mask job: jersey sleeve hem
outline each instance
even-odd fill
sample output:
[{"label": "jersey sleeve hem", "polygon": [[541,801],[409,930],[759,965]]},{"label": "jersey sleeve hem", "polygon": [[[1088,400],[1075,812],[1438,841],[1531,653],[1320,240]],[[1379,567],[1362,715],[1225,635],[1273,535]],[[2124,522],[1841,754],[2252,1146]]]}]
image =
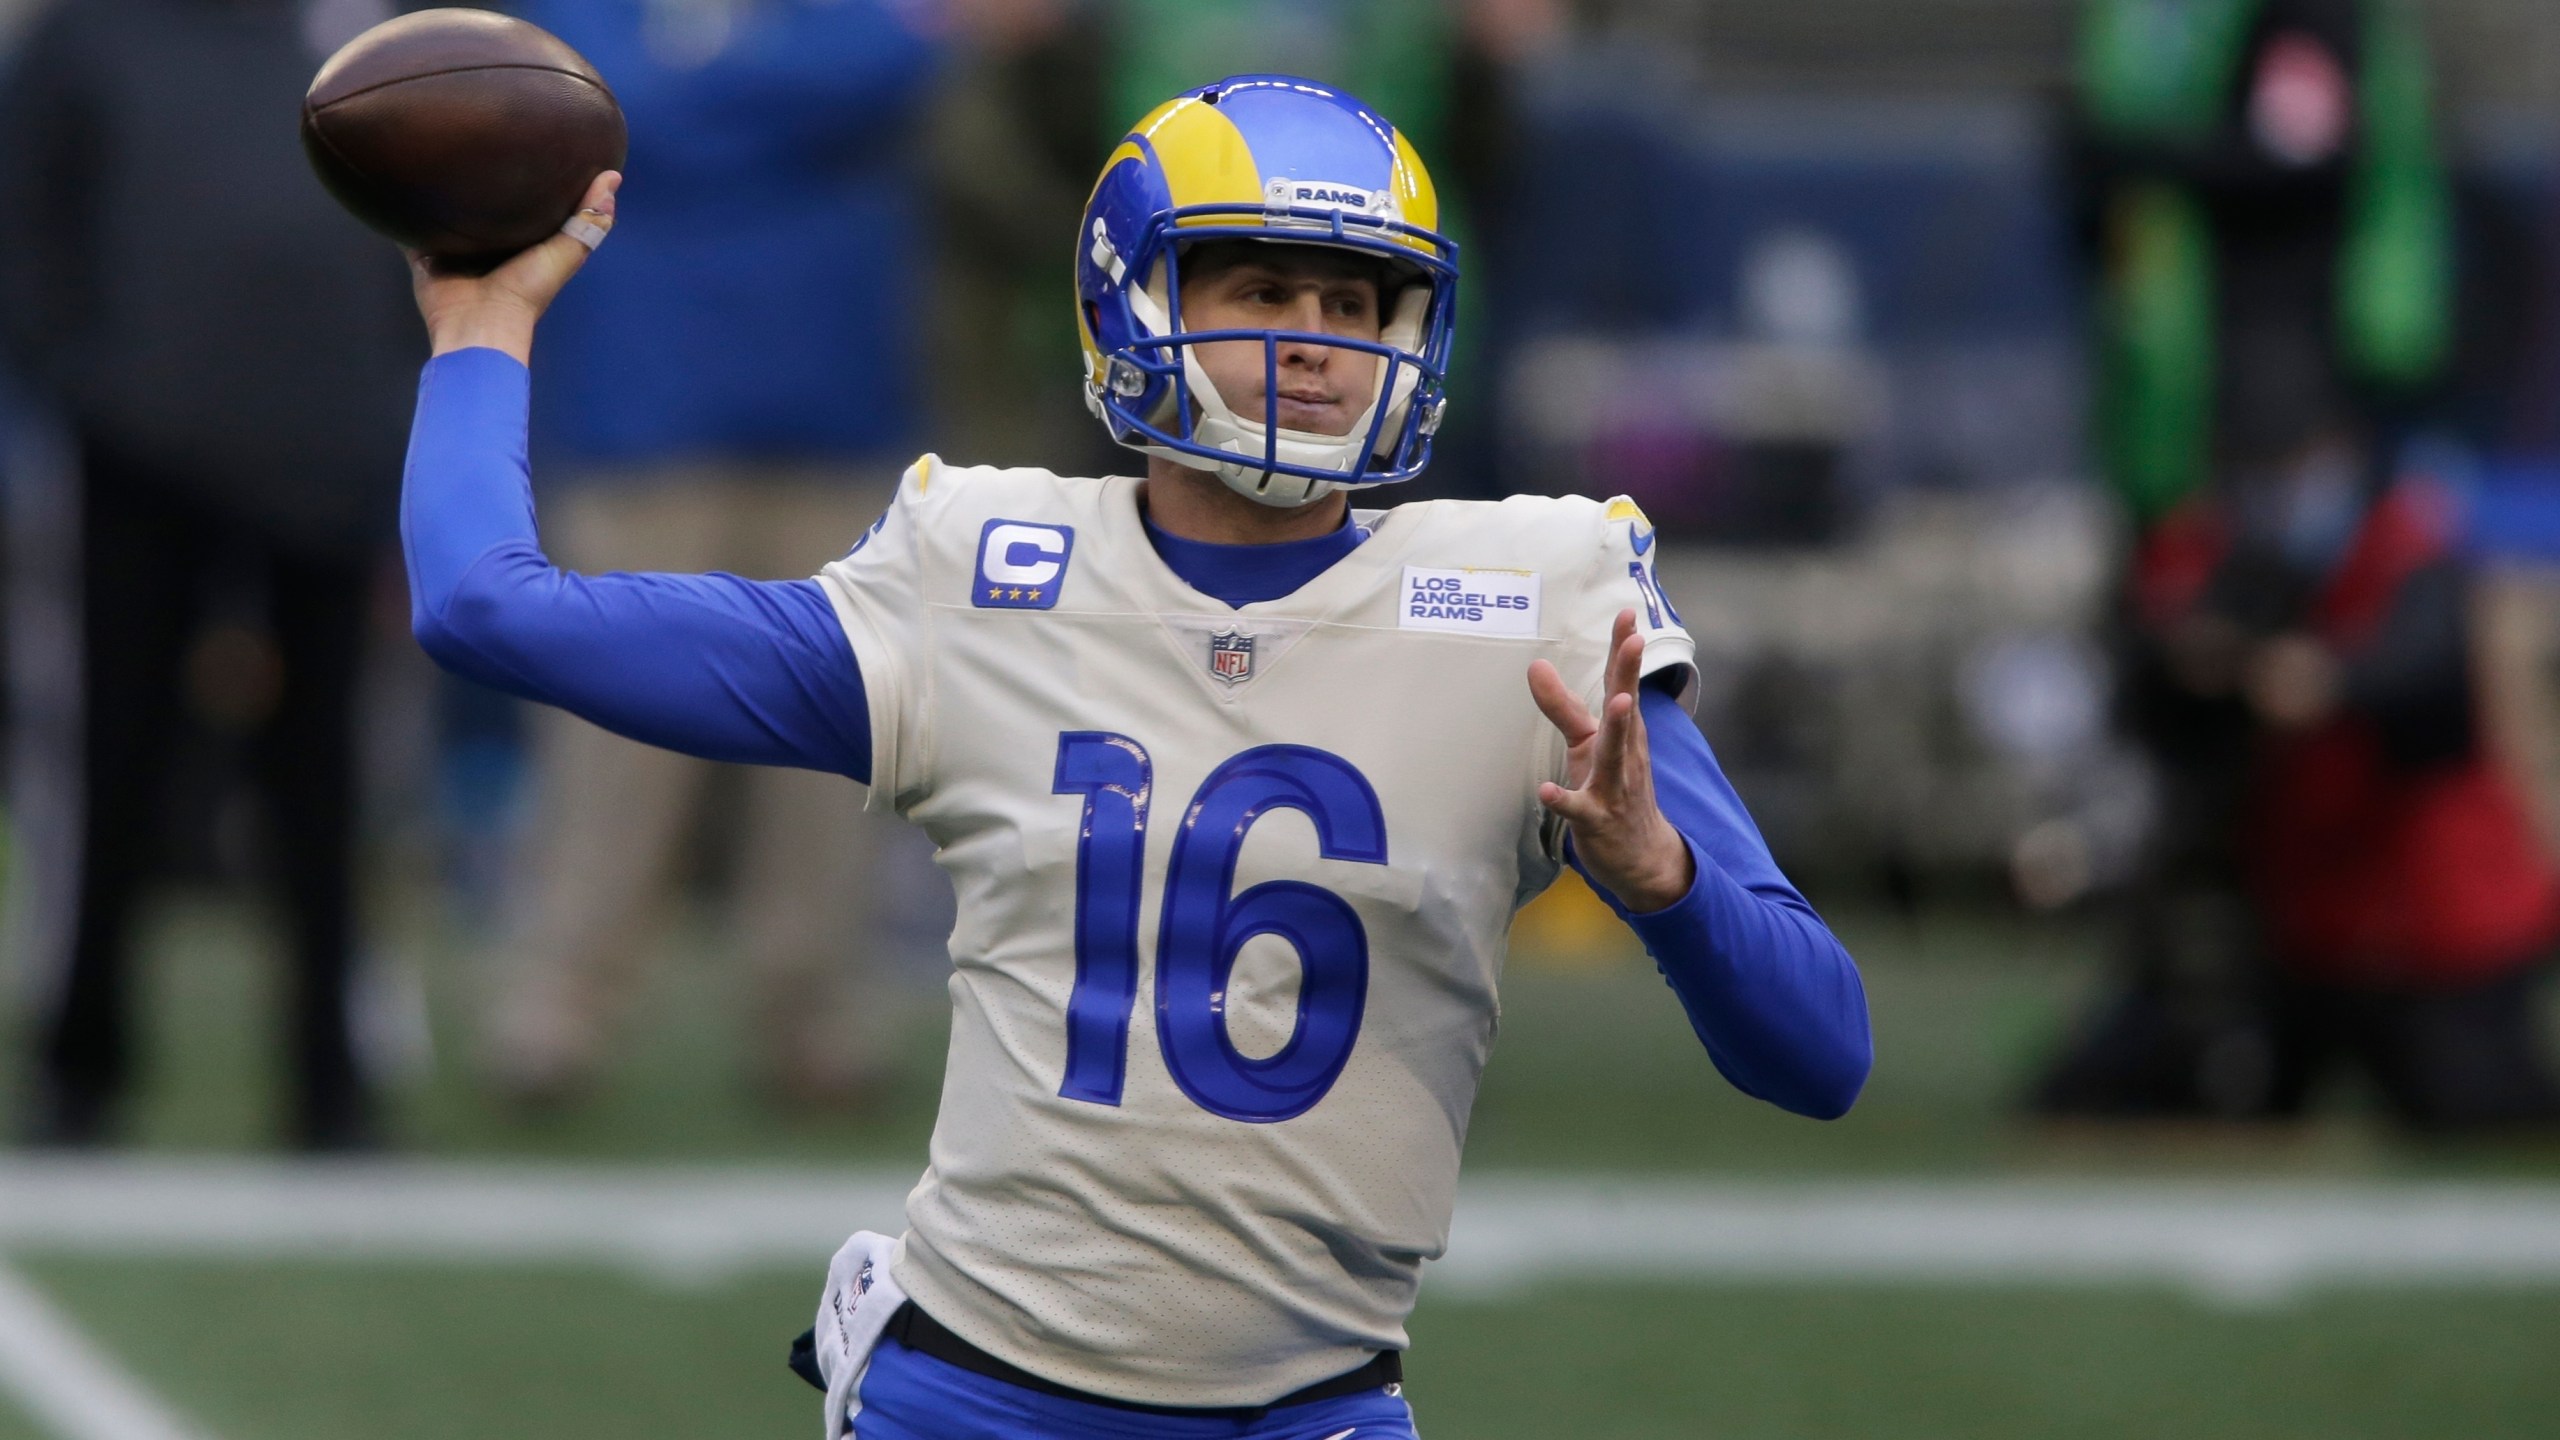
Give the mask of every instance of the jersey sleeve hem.
[{"label": "jersey sleeve hem", "polygon": [[1675,670],[1682,672],[1675,698],[1694,717],[1699,701],[1694,641],[1687,635],[1674,632],[1655,635],[1646,643],[1640,662],[1640,681],[1650,681],[1659,674]]},{"label": "jersey sleeve hem", "polygon": [[899,764],[902,734],[902,697],[908,693],[909,676],[903,658],[864,612],[863,605],[835,574],[823,572],[816,578],[832,607],[863,678],[871,731],[871,781],[865,807],[876,810],[891,808],[907,782]]}]

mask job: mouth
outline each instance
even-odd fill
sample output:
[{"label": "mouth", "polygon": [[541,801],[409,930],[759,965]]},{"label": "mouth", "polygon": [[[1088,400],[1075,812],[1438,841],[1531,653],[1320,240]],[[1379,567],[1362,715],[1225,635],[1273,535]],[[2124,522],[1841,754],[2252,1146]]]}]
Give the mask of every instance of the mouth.
[{"label": "mouth", "polygon": [[1284,428],[1305,429],[1312,427],[1300,422],[1336,418],[1342,401],[1338,395],[1318,391],[1296,392],[1284,390],[1277,396],[1277,417]]}]

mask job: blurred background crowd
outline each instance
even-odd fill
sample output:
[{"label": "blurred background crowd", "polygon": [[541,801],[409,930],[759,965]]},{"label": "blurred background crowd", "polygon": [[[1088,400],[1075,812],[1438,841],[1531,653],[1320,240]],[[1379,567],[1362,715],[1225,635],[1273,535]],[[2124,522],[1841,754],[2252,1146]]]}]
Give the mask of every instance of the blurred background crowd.
[{"label": "blurred background crowd", "polygon": [[[1346,85],[1412,133],[1449,199],[1467,273],[1453,416],[1427,494],[1631,493],[1664,528],[1664,577],[1701,645],[1702,725],[1781,857],[1819,903],[1891,934],[1943,914],[1991,915],[1986,965],[2018,921],[2080,935],[2085,977],[2010,1068],[2002,1104],[2045,1117],[2235,1122],[2295,1117],[2339,1094],[2421,1132],[2560,1123],[2540,984],[2560,918],[2560,9],[2528,0],[522,0],[609,78],[632,122],[622,226],[545,326],[534,442],[548,547],[573,567],[810,574],[858,534],[914,453],[1089,473],[1126,466],[1079,403],[1066,248],[1088,185],[1121,128],[1167,93],[1234,70],[1295,71]],[[734,1082],[785,1113],[896,1106],[907,1035],[928,1031],[944,893],[927,857],[834,777],[735,772],[655,753],[436,675],[406,638],[393,514],[420,335],[398,257],[331,206],[296,149],[294,107],[320,57],[393,10],[389,0],[0,0],[0,486],[6,529],[8,1063],[16,1140],[79,1147],[126,1140],[154,1034],[255,1015],[277,1057],[270,1134],[314,1151],[406,1144],[421,1074],[458,1075],[514,1124],[575,1112],[632,1042],[631,999],[670,955],[708,953],[742,1034]],[[152,967],[182,967],[214,930],[271,959],[273,1004],[149,1023]],[[1559,964],[1613,944],[1598,906],[1564,892],[1531,914],[1523,944]],[[168,909],[246,895],[230,929]]]}]

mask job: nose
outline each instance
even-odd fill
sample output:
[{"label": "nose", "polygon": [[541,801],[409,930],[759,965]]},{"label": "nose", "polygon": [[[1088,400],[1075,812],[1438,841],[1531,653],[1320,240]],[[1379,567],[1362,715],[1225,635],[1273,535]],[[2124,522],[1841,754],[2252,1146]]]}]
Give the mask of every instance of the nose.
[{"label": "nose", "polygon": [[[1297,292],[1280,318],[1280,328],[1308,335],[1325,334],[1323,299],[1320,291],[1310,287]],[[1333,354],[1333,347],[1304,340],[1287,340],[1279,345],[1279,361],[1283,366],[1298,365],[1322,369]]]}]

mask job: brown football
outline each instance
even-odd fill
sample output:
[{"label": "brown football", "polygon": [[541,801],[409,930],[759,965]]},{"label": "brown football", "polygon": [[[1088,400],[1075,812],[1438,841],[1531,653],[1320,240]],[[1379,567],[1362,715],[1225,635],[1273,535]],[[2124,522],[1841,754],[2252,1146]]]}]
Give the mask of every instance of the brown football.
[{"label": "brown football", "polygon": [[415,12],[378,25],[344,46],[323,65],[307,93],[301,116],[301,138],[323,185],[360,220],[403,244],[459,268],[483,270],[556,232],[570,218],[595,175],[624,165],[628,133],[621,110],[599,73],[569,45],[534,25],[482,9],[444,8]]}]

